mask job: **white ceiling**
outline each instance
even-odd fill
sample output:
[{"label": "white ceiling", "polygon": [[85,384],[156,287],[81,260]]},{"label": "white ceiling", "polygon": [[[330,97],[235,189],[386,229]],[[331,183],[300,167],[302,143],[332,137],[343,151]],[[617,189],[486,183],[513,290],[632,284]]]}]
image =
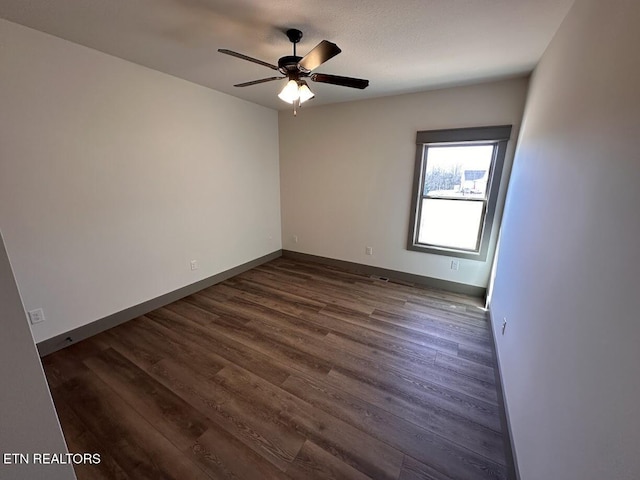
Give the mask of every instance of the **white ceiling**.
[{"label": "white ceiling", "polygon": [[274,70],[218,53],[217,48],[227,48],[274,64],[282,56],[291,54],[291,45],[282,31],[292,27],[302,30],[305,35],[297,49],[302,56],[324,38],[337,44],[343,52],[318,68],[318,72],[370,79],[370,85],[365,91],[309,82],[317,97],[311,103],[316,105],[424,90],[525,74],[535,66],[574,0],[192,0],[0,0],[0,17],[193,82],[275,109],[291,108],[276,97],[284,82],[278,81],[237,89],[232,84],[273,76]]}]

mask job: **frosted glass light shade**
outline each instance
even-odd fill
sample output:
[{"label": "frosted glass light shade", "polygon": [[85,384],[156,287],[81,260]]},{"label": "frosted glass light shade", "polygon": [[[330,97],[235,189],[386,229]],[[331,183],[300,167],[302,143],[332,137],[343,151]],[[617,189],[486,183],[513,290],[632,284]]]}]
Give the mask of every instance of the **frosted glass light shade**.
[{"label": "frosted glass light shade", "polygon": [[300,82],[299,91],[299,100],[301,104],[305,102],[310,99],[314,98],[315,95],[313,93],[309,88],[306,82],[302,81]]},{"label": "frosted glass light shade", "polygon": [[299,88],[297,82],[294,80],[289,80],[278,96],[282,100],[291,104],[300,98]]}]

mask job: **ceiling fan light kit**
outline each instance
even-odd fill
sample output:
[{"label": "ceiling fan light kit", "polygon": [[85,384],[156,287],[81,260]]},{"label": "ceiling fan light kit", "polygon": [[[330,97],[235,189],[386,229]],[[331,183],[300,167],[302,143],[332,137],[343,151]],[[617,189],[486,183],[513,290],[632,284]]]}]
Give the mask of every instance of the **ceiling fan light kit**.
[{"label": "ceiling fan light kit", "polygon": [[285,85],[281,92],[277,95],[280,99],[292,105],[296,100],[301,104],[311,99],[315,96],[308,86],[308,84],[303,80],[289,80]]},{"label": "ceiling fan light kit", "polygon": [[278,95],[279,98],[284,101],[291,104],[300,98],[299,89],[298,83],[294,80],[289,80]]},{"label": "ceiling fan light kit", "polygon": [[293,105],[293,111],[296,116],[298,106],[315,97],[304,78],[310,78],[313,82],[325,83],[353,88],[364,89],[369,85],[369,80],[311,72],[318,67],[341,52],[340,48],[335,44],[326,40],[322,41],[302,58],[296,55],[296,44],[301,40],[303,35],[301,31],[296,29],[290,29],[285,32],[293,46],[293,55],[280,57],[277,66],[227,49],[218,49],[219,52],[261,65],[280,72],[284,77],[272,77],[236,84],[235,87],[243,87],[286,78],[289,79],[277,97],[282,100]]}]

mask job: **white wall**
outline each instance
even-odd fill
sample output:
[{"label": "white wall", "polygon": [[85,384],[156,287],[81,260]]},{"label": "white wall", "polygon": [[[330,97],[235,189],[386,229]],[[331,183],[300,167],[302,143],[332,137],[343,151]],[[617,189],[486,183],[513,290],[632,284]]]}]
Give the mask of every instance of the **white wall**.
[{"label": "white wall", "polygon": [[[70,465],[41,465],[33,463],[32,453],[55,453],[59,454],[68,452],[43,371],[33,340],[1,235],[0,236],[0,315],[2,331],[0,338],[0,381],[2,394],[0,396],[0,477],[4,480],[71,480],[76,478],[73,469]],[[4,457],[5,453],[20,453],[29,455],[30,464],[14,464],[15,460],[5,465]]]},{"label": "white wall", "polygon": [[[523,111],[528,82],[525,78],[485,84],[302,109],[295,118],[289,110],[279,112],[283,248],[290,250],[375,266],[482,287],[487,286],[497,228],[487,262],[460,259],[459,271],[450,270],[451,257],[408,251],[406,247],[412,196],[416,133],[420,130],[491,125],[513,124],[512,139],[516,138]],[[505,161],[504,178],[508,176],[516,143],[511,140]],[[365,246],[373,247],[373,256],[365,255]],[[293,235],[298,235],[298,244],[293,243]]]},{"label": "white wall", "polygon": [[[507,200],[491,310],[498,341],[498,350],[518,462],[523,480],[597,480],[604,479],[629,480],[640,478],[640,291],[638,282],[640,223],[640,55],[640,3],[635,0],[577,0],[536,70],[531,86]],[[509,319],[505,337],[496,332],[504,315]]]},{"label": "white wall", "polygon": [[[281,248],[278,157],[278,129],[276,112],[0,19],[0,224],[27,310],[43,307],[47,321],[32,328],[38,342],[153,298]],[[199,269],[193,273],[188,266],[191,259],[199,261]]]}]

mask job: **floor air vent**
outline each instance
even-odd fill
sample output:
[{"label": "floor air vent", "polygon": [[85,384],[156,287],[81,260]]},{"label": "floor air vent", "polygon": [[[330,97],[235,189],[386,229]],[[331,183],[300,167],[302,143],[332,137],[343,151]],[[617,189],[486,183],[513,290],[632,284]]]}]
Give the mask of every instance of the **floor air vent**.
[{"label": "floor air vent", "polygon": [[389,278],[385,277],[383,277],[375,275],[370,275],[370,278],[381,281],[386,282],[390,281],[389,280]]}]

